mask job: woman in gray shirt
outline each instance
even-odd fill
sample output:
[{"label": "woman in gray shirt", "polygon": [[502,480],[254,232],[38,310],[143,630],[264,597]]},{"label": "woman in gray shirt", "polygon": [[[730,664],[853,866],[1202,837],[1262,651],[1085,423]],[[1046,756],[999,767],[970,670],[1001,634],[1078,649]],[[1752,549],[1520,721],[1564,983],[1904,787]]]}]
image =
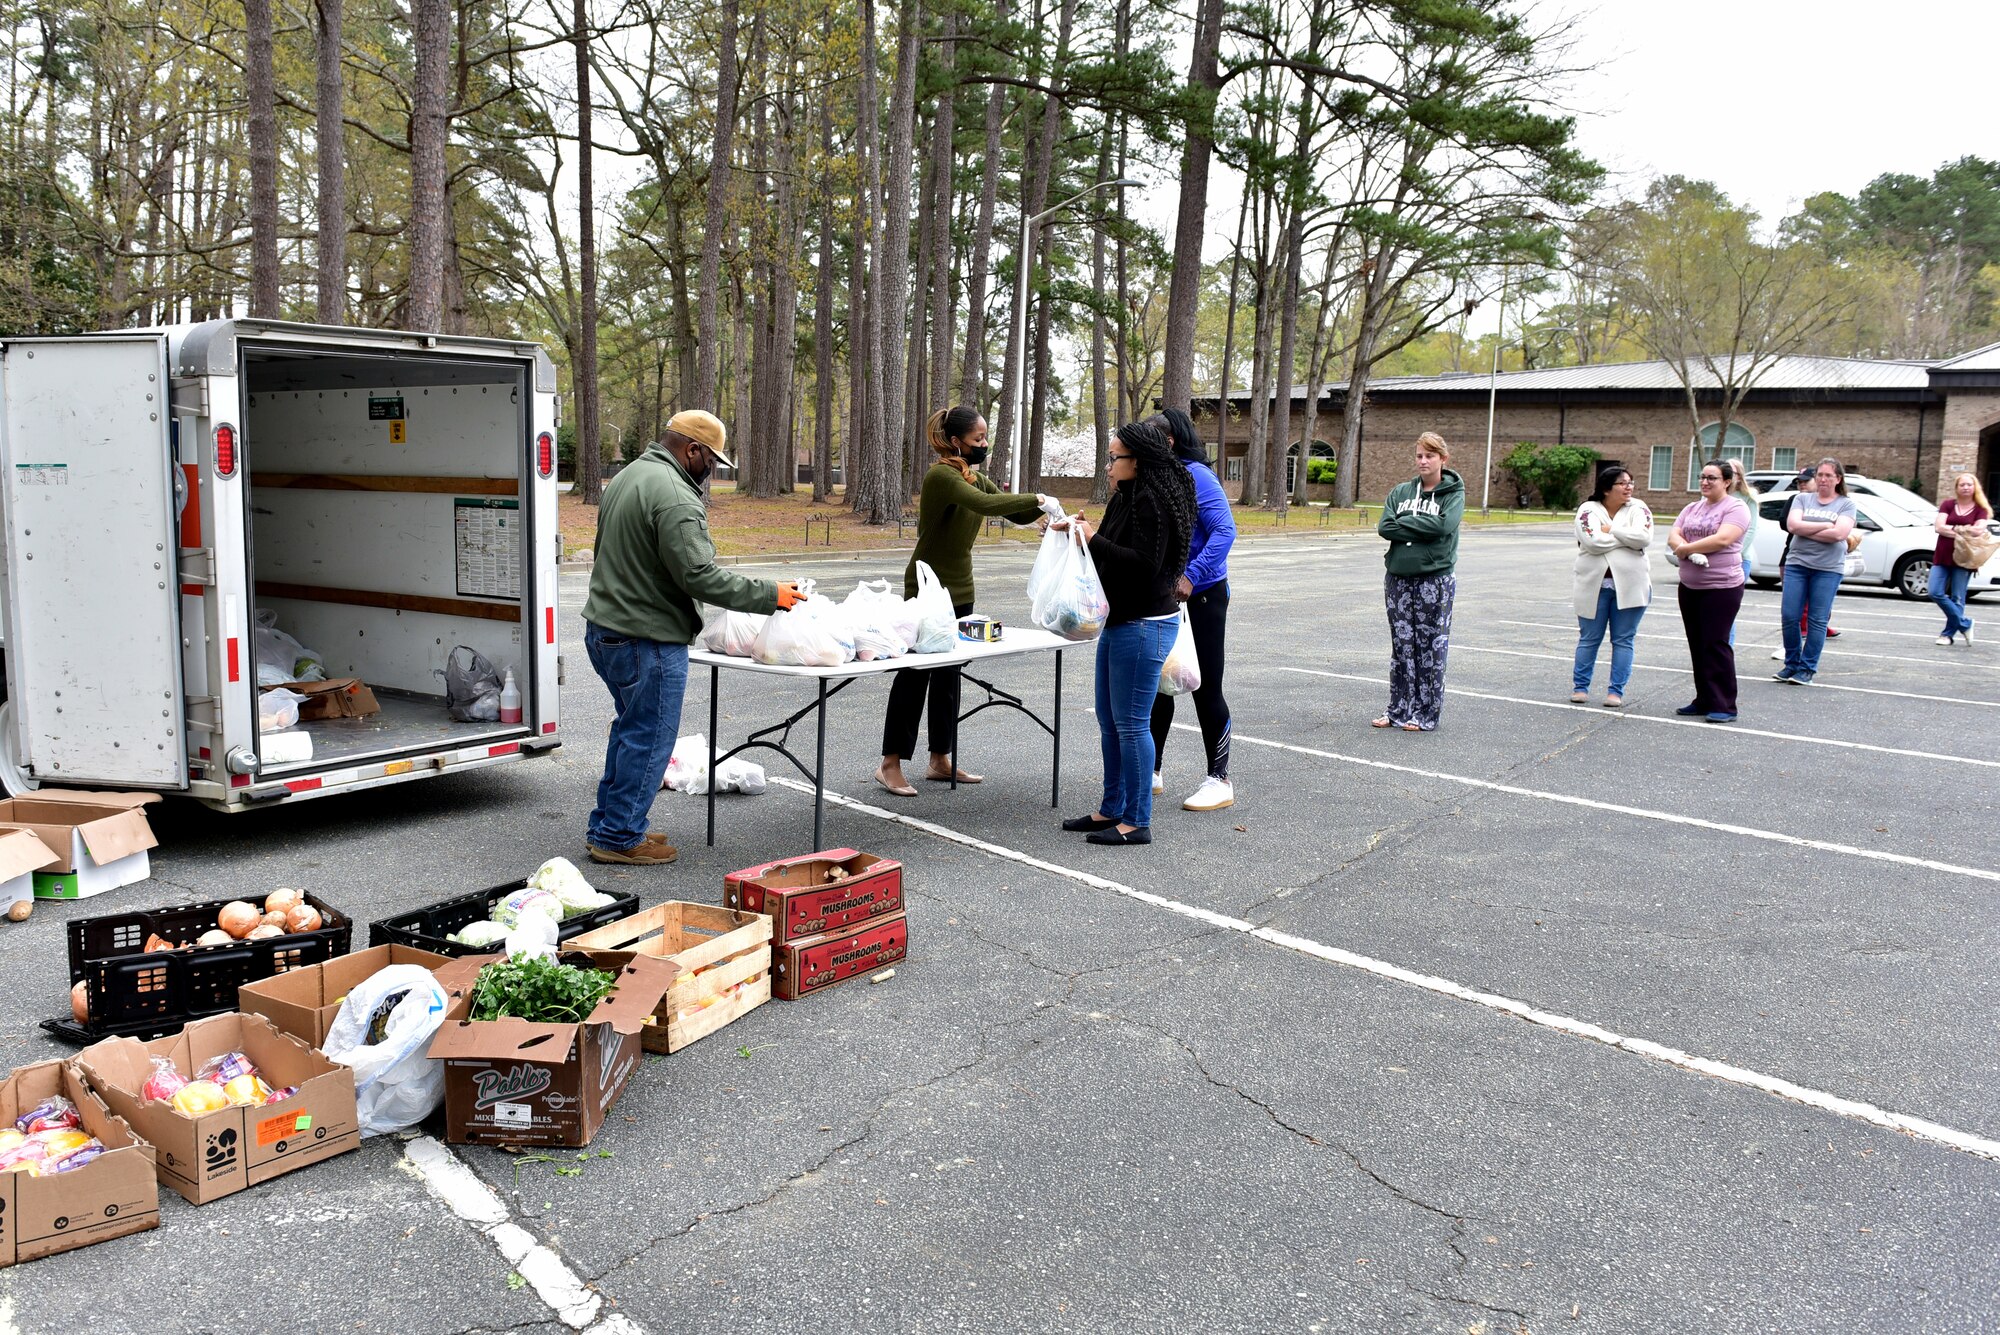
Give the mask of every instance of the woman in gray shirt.
[{"label": "woman in gray shirt", "polygon": [[[1829,457],[1816,465],[1812,490],[1801,490],[1794,498],[1785,518],[1786,530],[1793,535],[1785,566],[1782,605],[1785,663],[1772,679],[1799,685],[1811,685],[1816,676],[1832,605],[1844,573],[1847,551],[1846,541],[1855,526],[1858,511],[1846,492],[1843,466]],[[1807,623],[1803,636],[1800,625],[1802,612]]]}]

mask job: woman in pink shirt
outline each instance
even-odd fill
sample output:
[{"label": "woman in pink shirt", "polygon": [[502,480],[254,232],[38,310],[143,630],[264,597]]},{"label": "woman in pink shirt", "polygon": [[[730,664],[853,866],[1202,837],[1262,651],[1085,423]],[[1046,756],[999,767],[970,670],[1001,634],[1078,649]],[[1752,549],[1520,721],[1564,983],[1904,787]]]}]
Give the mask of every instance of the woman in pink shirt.
[{"label": "woman in pink shirt", "polygon": [[1729,722],[1737,718],[1737,681],[1730,632],[1741,605],[1743,588],[1742,541],[1751,521],[1745,505],[1728,491],[1727,472],[1721,461],[1708,461],[1699,474],[1701,499],[1683,508],[1669,533],[1669,547],[1680,560],[1678,600],[1690,653],[1695,684],[1695,700],[1675,711],[1681,715],[1702,715],[1712,722]]}]

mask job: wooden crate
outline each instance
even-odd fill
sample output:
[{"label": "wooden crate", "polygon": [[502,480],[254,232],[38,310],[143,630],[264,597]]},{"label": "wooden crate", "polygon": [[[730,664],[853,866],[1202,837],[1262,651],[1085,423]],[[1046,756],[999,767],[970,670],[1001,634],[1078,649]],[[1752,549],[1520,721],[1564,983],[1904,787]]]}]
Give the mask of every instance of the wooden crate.
[{"label": "wooden crate", "polygon": [[657,1015],[650,1018],[641,1038],[646,1052],[673,1053],[718,1030],[771,999],[772,920],[769,916],[680,901],[669,901],[577,937],[564,944],[589,949],[628,951],[668,958],[683,969]]}]

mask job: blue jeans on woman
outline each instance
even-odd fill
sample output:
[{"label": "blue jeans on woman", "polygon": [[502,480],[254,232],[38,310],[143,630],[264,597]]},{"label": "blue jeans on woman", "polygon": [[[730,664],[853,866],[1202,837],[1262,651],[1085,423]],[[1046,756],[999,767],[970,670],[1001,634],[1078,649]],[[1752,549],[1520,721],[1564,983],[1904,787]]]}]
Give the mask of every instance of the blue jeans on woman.
[{"label": "blue jeans on woman", "polygon": [[[1784,569],[1781,614],[1786,658],[1780,675],[1787,678],[1802,675],[1810,679],[1817,672],[1835,597],[1843,577],[1843,571],[1814,569],[1791,564]],[[1801,636],[1800,621],[1803,614],[1808,622],[1806,633]]]},{"label": "blue jeans on woman", "polygon": [[626,852],[638,846],[646,837],[652,804],[657,797],[677,738],[689,668],[689,646],[617,635],[587,623],[585,645],[591,665],[610,690],[615,708],[596,805],[589,818],[587,836],[589,845],[608,852]]},{"label": "blue jeans on woman", "polygon": [[1615,589],[1606,587],[1600,589],[1595,617],[1588,619],[1578,617],[1579,640],[1575,653],[1573,672],[1573,691],[1588,692],[1602,642],[1608,628],[1612,643],[1608,691],[1622,698],[1631,677],[1635,655],[1634,640],[1648,605],[1621,609],[1617,605]]},{"label": "blue jeans on woman", "polygon": [[1946,639],[1973,629],[1973,622],[1966,613],[1966,606],[1971,569],[1953,565],[1949,566],[1934,563],[1930,570],[1928,592],[1931,599],[1944,613],[1946,619],[1942,634]]},{"label": "blue jeans on woman", "polygon": [[1157,757],[1151,732],[1152,705],[1159,688],[1161,672],[1178,632],[1178,619],[1128,621],[1106,627],[1097,640],[1095,699],[1104,771],[1103,795],[1097,810],[1102,816],[1139,829],[1149,828],[1152,808],[1152,777]]}]

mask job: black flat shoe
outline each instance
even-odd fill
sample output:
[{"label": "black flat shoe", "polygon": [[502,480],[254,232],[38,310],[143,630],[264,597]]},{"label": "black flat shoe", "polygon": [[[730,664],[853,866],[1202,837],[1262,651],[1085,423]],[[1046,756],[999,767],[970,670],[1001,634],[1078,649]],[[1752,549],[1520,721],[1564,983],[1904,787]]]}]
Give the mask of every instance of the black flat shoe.
[{"label": "black flat shoe", "polygon": [[1149,827],[1140,827],[1128,832],[1120,832],[1115,827],[1117,822],[1112,822],[1110,828],[1101,829],[1087,835],[1087,842],[1103,845],[1138,845],[1151,844]]},{"label": "black flat shoe", "polygon": [[1117,820],[1099,820],[1092,816],[1087,815],[1064,820],[1061,827],[1065,832],[1094,833],[1115,828]]},{"label": "black flat shoe", "polygon": [[1689,716],[1702,715],[1708,712],[1705,707],[1697,704],[1690,704],[1676,709],[1675,714],[1682,716]]}]

